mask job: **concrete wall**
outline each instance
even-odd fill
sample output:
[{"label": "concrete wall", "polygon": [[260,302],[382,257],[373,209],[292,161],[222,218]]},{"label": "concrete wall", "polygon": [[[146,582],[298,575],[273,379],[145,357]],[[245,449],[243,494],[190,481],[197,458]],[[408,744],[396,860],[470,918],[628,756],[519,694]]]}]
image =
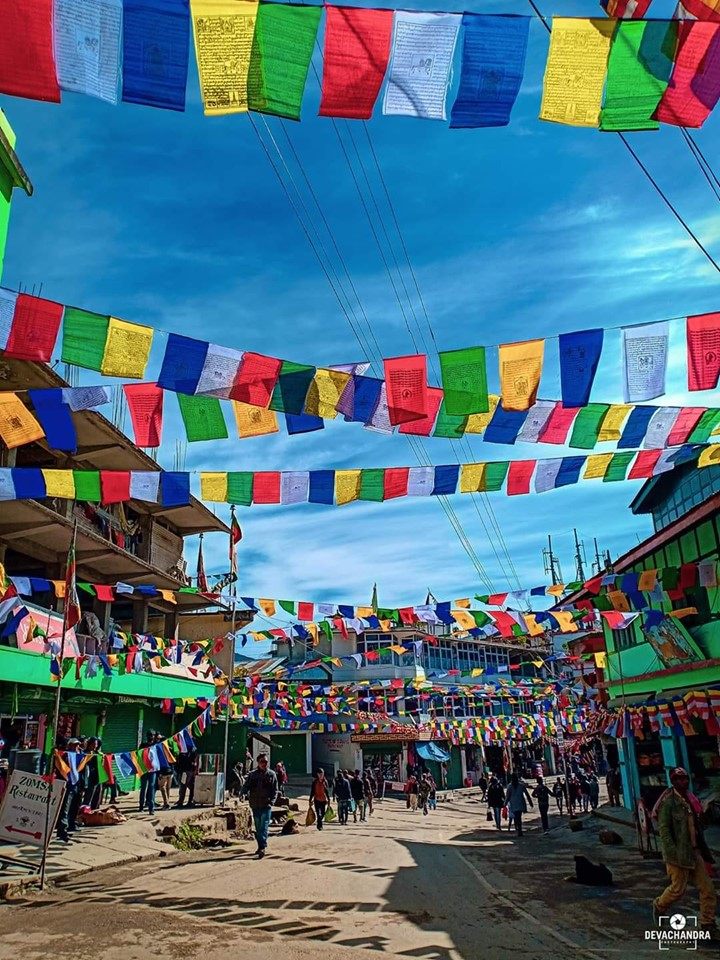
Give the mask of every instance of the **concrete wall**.
[{"label": "concrete wall", "polygon": [[362,758],[361,746],[352,742],[350,733],[337,733],[313,734],[313,770],[318,766],[322,766],[326,769],[326,773],[335,772],[339,769],[360,769]]}]

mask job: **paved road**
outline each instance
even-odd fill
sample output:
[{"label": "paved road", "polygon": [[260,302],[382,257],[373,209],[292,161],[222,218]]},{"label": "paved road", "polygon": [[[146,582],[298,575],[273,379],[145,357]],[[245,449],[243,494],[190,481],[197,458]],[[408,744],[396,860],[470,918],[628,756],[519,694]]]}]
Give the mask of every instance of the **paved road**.
[{"label": "paved road", "polygon": [[[485,818],[486,807],[471,798],[447,804],[427,817],[409,812],[400,801],[384,800],[368,824],[330,825],[321,833],[312,827],[295,836],[271,838],[270,855],[260,863],[253,858],[251,845],[185,855],[89,874],[20,903],[0,908],[0,958],[98,960],[188,960],[236,958],[250,948],[253,960],[311,960],[357,960],[402,957],[430,960],[599,960],[656,956],[659,947],[643,940],[650,921],[649,901],[663,883],[662,865],[639,858],[628,831],[625,848],[602,847],[597,840],[598,823],[591,819],[582,833],[572,835],[557,817],[550,837],[543,837],[532,814],[524,838],[496,830]],[[563,880],[573,872],[575,852],[609,864],[618,882],[611,890],[585,887]]]}]

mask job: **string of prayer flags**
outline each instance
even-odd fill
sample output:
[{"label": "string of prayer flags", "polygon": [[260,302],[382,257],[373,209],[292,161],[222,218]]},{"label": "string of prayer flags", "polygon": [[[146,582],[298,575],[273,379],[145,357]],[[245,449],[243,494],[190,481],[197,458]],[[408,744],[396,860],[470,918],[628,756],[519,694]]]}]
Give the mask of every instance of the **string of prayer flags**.
[{"label": "string of prayer flags", "polygon": [[659,129],[659,123],[655,116],[655,111],[667,87],[673,67],[677,42],[677,22],[629,20],[617,22],[609,58],[605,98],[600,120],[600,129],[604,131],[634,131]]},{"label": "string of prayer flags", "polygon": [[581,407],[588,404],[602,350],[604,334],[602,328],[561,334],[559,338],[559,350],[562,404],[566,407]]},{"label": "string of prayer flags", "polygon": [[688,381],[688,391],[713,389],[717,388],[720,371],[720,313],[707,314],[687,317],[686,326]]},{"label": "string of prayer flags", "polygon": [[114,317],[100,315],[68,307],[64,314],[61,358],[63,362],[98,371],[107,376],[137,379],[143,379],[148,361],[154,333],[153,328],[124,321]]},{"label": "string of prayer flags", "polygon": [[190,14],[188,0],[123,0],[122,100],[127,102],[184,112],[189,54]]},{"label": "string of prayer flags", "polygon": [[371,117],[385,74],[389,58],[394,15],[392,10],[327,6],[326,11],[322,91],[319,115],[367,120]]},{"label": "string of prayer flags", "polygon": [[446,101],[455,46],[462,15],[450,13],[430,13],[396,10],[394,17],[393,43],[388,77],[383,104],[383,115],[401,115],[440,120],[446,119]]},{"label": "string of prayer flags", "polygon": [[524,73],[530,18],[519,16],[480,16],[466,12],[462,18],[463,40],[461,69],[458,93],[451,110],[450,128],[470,128],[504,126],[509,123],[511,112],[518,95]]},{"label": "string of prayer flags", "polygon": [[677,126],[695,128],[701,127],[720,98],[720,24],[699,20],[683,20],[678,22],[678,48],[673,71],[667,88],[657,108],[656,117],[661,122]]},{"label": "string of prayer flags", "polygon": [[258,4],[249,0],[190,0],[190,7],[200,85],[205,114],[215,116],[248,111],[248,77]]},{"label": "string of prayer flags", "polygon": [[614,20],[590,19],[573,19],[554,17],[553,21],[549,52],[545,73],[540,119],[569,125],[598,127],[608,61],[615,24]]},{"label": "string of prayer flags", "polygon": [[465,415],[489,411],[485,347],[471,347],[465,349],[440,352],[439,357],[446,412],[452,415]]},{"label": "string of prayer flags", "polygon": [[424,354],[384,359],[385,378],[390,425],[397,425],[423,419],[428,416],[427,373],[427,359]]},{"label": "string of prayer flags", "polygon": [[0,346],[4,351],[6,356],[30,361],[49,362],[56,342],[60,325],[63,315],[63,305],[24,293],[16,293],[3,289],[0,311]]},{"label": "string of prayer flags", "polygon": [[1,392],[0,397],[0,436],[7,447],[13,449],[23,445],[40,439],[45,435],[39,423],[15,393],[11,392]]},{"label": "string of prayer flags", "polygon": [[297,6],[281,3],[261,3],[258,9],[248,76],[248,105],[251,110],[296,120],[300,120],[302,100],[322,12],[321,6]]},{"label": "string of prayer flags", "polygon": [[163,418],[163,391],[154,383],[142,383],[140,384],[125,384],[123,388],[133,427],[136,445],[145,448],[157,448],[161,445]]},{"label": "string of prayer flags", "polygon": [[4,0],[2,7],[2,26],[0,30],[0,93],[41,101],[60,102],[61,94],[57,79],[53,48],[53,0],[35,0],[31,4],[24,0]]},{"label": "string of prayer flags", "polygon": [[544,349],[544,340],[532,340],[516,343],[499,345],[499,366],[500,372],[501,402],[503,409],[514,411],[528,410],[535,402],[542,372]]},{"label": "string of prayer flags", "polygon": [[196,396],[190,396],[178,393],[177,398],[181,414],[186,431],[188,443],[207,440],[225,439],[229,436],[220,401],[216,398]]},{"label": "string of prayer flags", "polygon": [[54,50],[58,81],[62,90],[93,96],[112,104],[117,104],[120,72],[120,58],[123,12],[122,0],[54,0]]},{"label": "string of prayer flags", "polygon": [[70,407],[65,401],[63,388],[50,389],[30,390],[29,396],[49,446],[54,449],[69,452],[75,452],[78,446],[77,435]]},{"label": "string of prayer flags", "polygon": [[665,393],[666,371],[669,340],[669,326],[667,321],[623,328],[621,332],[624,399],[626,403],[636,403],[653,399]]}]

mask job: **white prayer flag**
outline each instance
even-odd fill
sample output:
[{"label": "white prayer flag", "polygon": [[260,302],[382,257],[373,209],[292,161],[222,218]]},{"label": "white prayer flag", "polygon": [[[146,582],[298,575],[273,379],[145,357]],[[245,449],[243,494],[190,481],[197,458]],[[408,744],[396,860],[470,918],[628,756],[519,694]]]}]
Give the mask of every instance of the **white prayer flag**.
[{"label": "white prayer flag", "polygon": [[309,494],[309,472],[305,471],[291,471],[281,473],[281,504],[290,504],[307,502]]},{"label": "white prayer flag", "polygon": [[535,475],[535,489],[536,493],[542,493],[554,488],[556,478],[562,464],[562,458],[538,460]]},{"label": "white prayer flag", "polygon": [[16,497],[14,483],[12,477],[11,468],[0,468],[0,501],[16,500]]},{"label": "white prayer flag", "polygon": [[158,471],[132,471],[130,478],[130,498],[150,502],[157,502],[158,498],[159,486],[161,473]]},{"label": "white prayer flag", "polygon": [[539,442],[540,436],[554,410],[556,405],[554,401],[542,400],[537,400],[530,409],[523,425],[517,436],[517,442],[526,442],[535,443]]},{"label": "white prayer flag", "polygon": [[387,434],[393,433],[394,429],[390,421],[386,385],[384,380],[381,389],[375,409],[371,417],[365,424],[365,428],[377,432]]},{"label": "white prayer flag", "polygon": [[653,399],[665,394],[665,388],[669,335],[669,323],[661,322],[622,329],[622,356],[624,391],[624,402],[635,403]]},{"label": "white prayer flag", "polygon": [[210,396],[229,400],[243,356],[243,352],[228,348],[210,344],[196,390],[196,395]]},{"label": "white prayer flag", "polygon": [[120,70],[120,45],[122,33],[122,0],[54,0],[54,42],[57,77],[60,89],[92,96],[117,105]]},{"label": "white prayer flag", "polygon": [[317,603],[316,606],[316,611],[319,616],[327,617],[328,616],[334,616],[337,608],[336,605],[327,603]]},{"label": "white prayer flag", "polygon": [[62,388],[62,396],[63,402],[69,405],[71,410],[76,412],[88,409],[92,409],[110,402],[112,398],[111,393],[111,388],[98,387],[88,387]]},{"label": "white prayer flag", "polygon": [[407,496],[431,496],[434,486],[434,475],[435,471],[433,466],[425,467],[413,467],[409,469],[408,478],[408,485]]},{"label": "white prayer flag", "polygon": [[648,425],[643,445],[643,449],[661,449],[665,447],[670,433],[676,421],[681,409],[677,407],[660,407],[652,417]]},{"label": "white prayer flag", "polygon": [[715,561],[705,561],[698,565],[699,584],[704,587],[715,587],[718,585],[717,578],[717,567]]},{"label": "white prayer flag", "polygon": [[0,287],[0,349],[5,349],[9,338],[13,322],[18,293]]},{"label": "white prayer flag", "polygon": [[424,13],[397,10],[395,14],[393,43],[388,80],[383,103],[383,115],[402,115],[441,120],[446,120],[446,99],[451,77],[452,61],[462,16],[458,14]]},{"label": "white prayer flag", "polygon": [[675,462],[670,458],[677,454],[678,448],[675,447],[664,450],[661,454],[653,469],[653,476],[656,476],[665,472],[671,471],[675,466]]}]

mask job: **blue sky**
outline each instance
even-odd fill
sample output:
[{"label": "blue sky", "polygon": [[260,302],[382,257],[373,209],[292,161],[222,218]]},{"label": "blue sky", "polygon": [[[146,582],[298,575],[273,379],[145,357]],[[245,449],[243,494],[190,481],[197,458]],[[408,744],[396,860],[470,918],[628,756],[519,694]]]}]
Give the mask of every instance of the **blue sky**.
[{"label": "blue sky", "polygon": [[[47,297],[235,347],[322,366],[364,359],[246,117],[204,118],[192,64],[185,115],[124,104],[115,107],[67,93],[61,106],[2,98],[36,195],[15,197],[3,283],[42,286]],[[382,116],[378,106],[370,130],[440,350],[540,337],[592,326],[609,327],[718,309],[718,275],[689,241],[614,135],[543,123],[538,118],[548,36],[537,19],[531,23],[527,71],[509,128],[453,132],[443,123]],[[497,556],[479,517],[493,510],[523,587],[544,582],[541,551],[551,532],[567,579],[572,579],[572,527],[617,555],[650,532],[650,523],[626,510],[638,483],[604,484],[595,481],[543,495],[512,498],[497,493],[476,505],[465,495],[452,502],[488,574],[482,583],[437,502],[415,499],[333,508],[307,506],[242,508],[241,595],[365,603],[376,580],[382,605],[421,603],[429,586],[440,600],[517,585]],[[414,352],[412,344],[330,120],[316,116],[320,90],[311,72],[300,124],[267,120],[297,178],[301,177],[286,143],[287,133],[317,194],[385,356]],[[187,469],[302,469],[413,465],[417,463],[403,436],[380,437],[353,424],[335,423],[314,434],[192,444]],[[720,210],[676,129],[630,136],[632,144],[705,244],[720,256]],[[608,333],[593,400],[621,402],[619,333]],[[713,405],[713,396],[684,393],[683,324],[673,324],[667,401]],[[507,448],[474,440],[456,451],[461,460],[558,456],[557,449],[541,445]],[[169,397],[161,464],[171,468],[175,437],[184,436],[173,397]],[[558,398],[557,343],[548,341],[541,397]],[[362,126],[354,122],[351,130],[392,232]],[[547,6],[546,13],[599,17],[595,3],[580,0]],[[220,572],[226,565],[226,543],[213,535],[206,540],[207,569]],[[718,121],[713,116],[696,138],[709,158],[718,156]],[[436,439],[423,443],[433,463],[455,463],[451,441]],[[530,13],[529,4],[492,1],[469,8],[478,12]],[[673,4],[655,0],[653,15],[670,15]],[[496,385],[496,352],[490,351],[491,386]],[[338,128],[349,147],[348,124]],[[431,341],[416,300],[424,336]],[[156,348],[149,373],[158,371]],[[439,9],[436,0],[416,9]]]}]

